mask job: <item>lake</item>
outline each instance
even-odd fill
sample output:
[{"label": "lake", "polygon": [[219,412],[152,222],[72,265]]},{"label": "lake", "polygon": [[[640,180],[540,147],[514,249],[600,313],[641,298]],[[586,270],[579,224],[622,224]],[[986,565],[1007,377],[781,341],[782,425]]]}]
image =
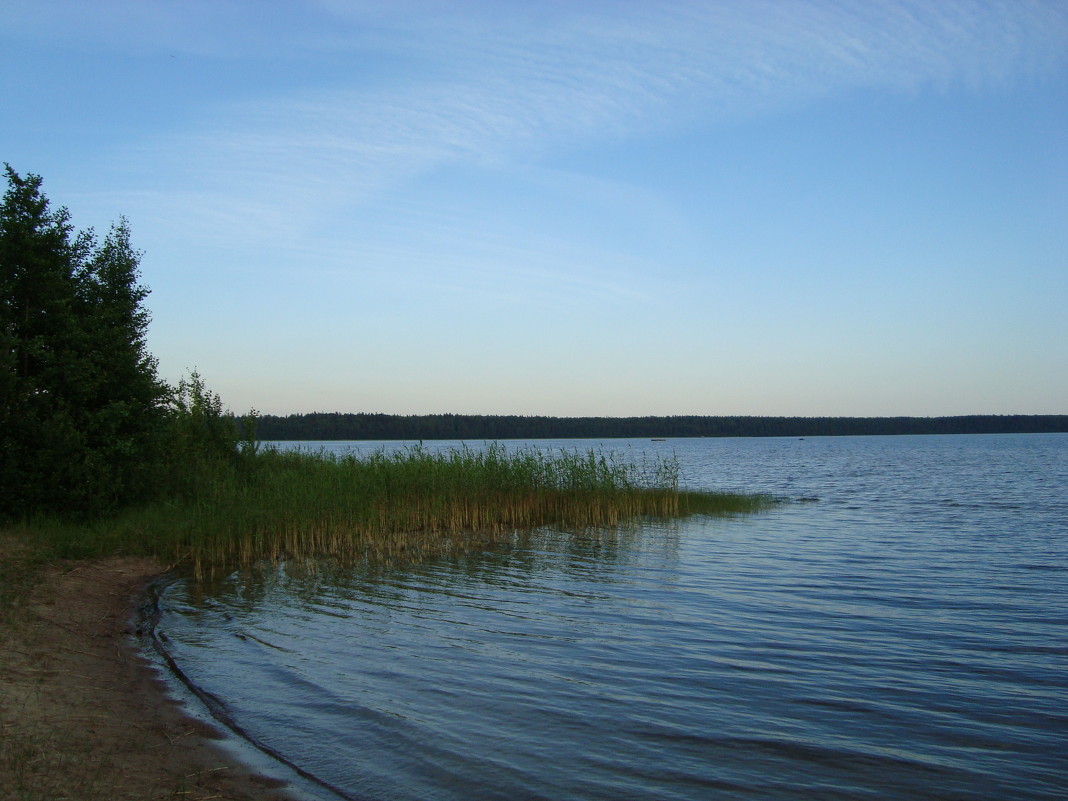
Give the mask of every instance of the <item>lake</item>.
[{"label": "lake", "polygon": [[[157,633],[173,663],[245,736],[320,782],[306,785],[312,797],[379,800],[566,799],[1063,799],[1068,787],[1068,434],[810,438],[539,441],[536,446],[678,456],[686,487],[773,493],[789,501],[759,515],[726,519],[698,518],[595,532],[537,531],[499,548],[389,568],[341,570],[328,564],[263,566],[200,587],[184,577],[162,585]],[[333,450],[392,448],[398,443],[323,443]]]}]

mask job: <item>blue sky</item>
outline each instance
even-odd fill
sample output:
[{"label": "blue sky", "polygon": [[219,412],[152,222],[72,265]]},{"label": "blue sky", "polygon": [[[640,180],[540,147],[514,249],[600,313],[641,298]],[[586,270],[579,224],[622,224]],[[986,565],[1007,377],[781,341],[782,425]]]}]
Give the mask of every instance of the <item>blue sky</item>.
[{"label": "blue sky", "polygon": [[149,343],[169,381],[195,367],[231,408],[276,413],[311,411],[584,415],[924,415],[1068,413],[1068,2],[806,0],[375,2],[342,0],[0,1],[1,161],[44,178],[48,197],[71,210],[76,227],[103,230],[122,214],[130,220],[153,315]]}]

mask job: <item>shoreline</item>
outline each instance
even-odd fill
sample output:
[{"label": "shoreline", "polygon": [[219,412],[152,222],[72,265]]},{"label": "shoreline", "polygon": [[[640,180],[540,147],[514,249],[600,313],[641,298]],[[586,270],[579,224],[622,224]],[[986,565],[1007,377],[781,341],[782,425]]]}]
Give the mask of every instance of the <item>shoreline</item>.
[{"label": "shoreline", "polygon": [[[111,557],[45,565],[20,607],[0,623],[0,797],[40,801],[147,801],[151,799],[182,799],[196,801],[293,801],[285,782],[256,773],[219,745],[227,734],[191,714],[171,693],[157,666],[139,652],[134,636],[135,611],[149,583],[166,570],[157,560],[133,557]],[[0,558],[7,559],[19,545],[0,540]]]}]

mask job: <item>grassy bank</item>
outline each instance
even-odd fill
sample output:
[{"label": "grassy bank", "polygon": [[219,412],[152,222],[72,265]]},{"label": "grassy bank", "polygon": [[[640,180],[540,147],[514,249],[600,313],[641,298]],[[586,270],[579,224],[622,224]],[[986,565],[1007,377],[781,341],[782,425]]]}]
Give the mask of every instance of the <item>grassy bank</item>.
[{"label": "grassy bank", "polygon": [[173,489],[151,504],[127,510],[103,520],[77,524],[39,517],[24,524],[36,542],[58,557],[79,557],[121,554],[154,556],[167,563],[190,565],[198,573],[217,567],[275,558],[328,555],[347,560],[420,555],[542,526],[577,528],[614,526],[646,516],[663,518],[689,515],[750,513],[766,507],[772,499],[760,496],[680,491],[675,460],[638,461],[603,452],[542,451],[532,448],[509,450],[495,443],[479,450],[464,448],[434,453],[420,447],[359,458],[318,453],[244,450],[229,458],[204,458],[188,463],[183,475],[171,477]]}]

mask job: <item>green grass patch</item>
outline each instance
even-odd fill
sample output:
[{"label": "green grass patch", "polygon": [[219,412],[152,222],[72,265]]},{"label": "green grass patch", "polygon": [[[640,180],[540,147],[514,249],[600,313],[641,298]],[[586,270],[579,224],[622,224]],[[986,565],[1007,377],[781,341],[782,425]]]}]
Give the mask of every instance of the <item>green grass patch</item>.
[{"label": "green grass patch", "polygon": [[677,494],[677,511],[675,516],[682,517],[697,515],[726,516],[758,513],[781,501],[769,495],[681,490]]}]

